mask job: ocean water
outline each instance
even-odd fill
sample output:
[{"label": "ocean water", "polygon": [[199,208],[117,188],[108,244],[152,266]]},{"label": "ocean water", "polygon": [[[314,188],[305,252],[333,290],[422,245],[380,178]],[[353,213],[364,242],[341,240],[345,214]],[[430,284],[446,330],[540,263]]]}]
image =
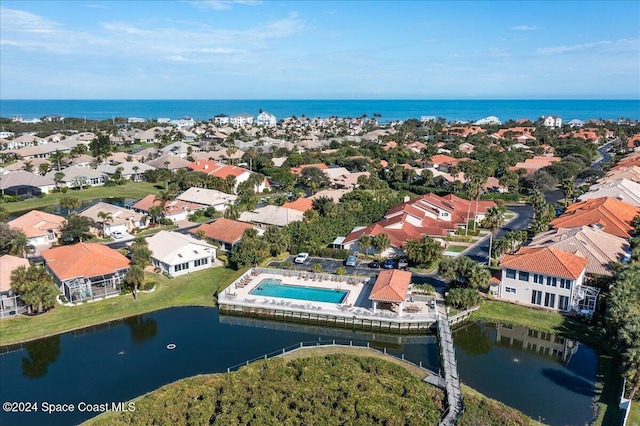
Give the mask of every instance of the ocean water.
[{"label": "ocean water", "polygon": [[4,100],[0,99],[0,116],[7,118],[19,116],[26,120],[51,115],[102,120],[118,117],[138,117],[146,119],[156,119],[162,117],[174,119],[189,117],[198,120],[207,120],[220,113],[231,115],[246,113],[257,115],[260,109],[274,114],[278,119],[290,116],[325,117],[359,117],[365,114],[369,117],[380,113],[382,122],[429,116],[443,117],[448,120],[475,120],[492,115],[502,120],[526,118],[534,120],[545,115],[556,115],[567,121],[575,118],[580,120],[629,118],[635,120],[640,120],[640,100]]}]

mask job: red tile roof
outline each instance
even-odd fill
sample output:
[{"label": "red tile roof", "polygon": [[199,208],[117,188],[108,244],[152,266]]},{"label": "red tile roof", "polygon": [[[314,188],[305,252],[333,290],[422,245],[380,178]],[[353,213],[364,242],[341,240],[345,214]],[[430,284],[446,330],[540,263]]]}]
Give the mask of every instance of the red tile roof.
[{"label": "red tile roof", "polygon": [[6,292],[10,290],[11,286],[11,275],[13,271],[23,265],[25,268],[29,268],[30,264],[27,259],[10,255],[6,255],[0,256],[0,292]]},{"label": "red tile roof", "polygon": [[64,217],[36,210],[33,210],[7,223],[10,227],[22,230],[28,238],[47,235],[49,230],[56,231],[61,229],[64,225],[66,221]]},{"label": "red tile roof", "polygon": [[319,168],[317,169],[323,170],[327,170],[328,168],[327,164],[321,163],[318,163],[314,164],[307,164],[301,165],[297,167],[291,167],[290,170],[293,174],[297,175],[301,174],[304,169],[310,167]]},{"label": "red tile roof", "polygon": [[552,220],[550,223],[554,228],[569,228],[587,225],[599,224],[603,227],[603,231],[613,235],[625,238],[630,238],[633,229],[632,222],[635,216],[640,215],[640,208],[616,199],[609,197],[603,197],[590,199],[572,204],[567,209],[564,214]]},{"label": "red tile roof", "polygon": [[204,231],[206,237],[219,241],[231,244],[234,244],[240,241],[245,230],[253,228],[254,227],[250,224],[225,218],[219,218],[215,222],[207,224],[203,224],[189,231],[190,233],[194,234],[198,231]]},{"label": "red tile roof", "polygon": [[228,176],[232,175],[237,177],[245,173],[250,173],[250,171],[241,167],[226,165],[219,163],[214,160],[196,160],[188,166],[191,170],[197,171],[224,179]]},{"label": "red tile roof", "polygon": [[501,269],[507,268],[543,274],[558,277],[577,279],[585,270],[588,261],[587,258],[569,253],[553,248],[542,248],[522,247],[515,255],[505,254],[500,264]]},{"label": "red tile roof", "polygon": [[283,203],[282,207],[288,208],[304,212],[313,208],[313,199],[301,197],[296,200],[292,202]]},{"label": "red tile roof", "polygon": [[371,292],[369,298],[369,300],[391,302],[403,302],[406,298],[408,288],[411,282],[412,272],[394,269],[392,270],[384,270],[380,272]]},{"label": "red tile roof", "polygon": [[[201,209],[205,206],[199,204],[178,200],[170,200],[165,205],[164,215],[169,216],[186,210],[189,212]],[[148,212],[151,207],[160,205],[160,201],[155,199],[157,198],[153,193],[148,195],[131,206],[132,209],[144,212]]]},{"label": "red tile roof", "polygon": [[128,259],[116,250],[110,248],[104,245],[93,243],[79,243],[74,245],[57,247],[41,252],[46,264],[61,281],[77,277],[85,277],[87,278],[111,274],[118,270],[127,269],[131,263]]}]

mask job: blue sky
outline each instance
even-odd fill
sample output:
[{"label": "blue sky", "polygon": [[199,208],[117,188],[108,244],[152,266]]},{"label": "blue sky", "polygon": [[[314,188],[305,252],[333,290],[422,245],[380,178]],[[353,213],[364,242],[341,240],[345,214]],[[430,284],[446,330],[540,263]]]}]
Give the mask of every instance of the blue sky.
[{"label": "blue sky", "polygon": [[424,1],[174,1],[1,1],[0,12],[0,96],[4,99],[399,99],[488,99],[640,98],[640,1],[546,1],[542,2]]}]

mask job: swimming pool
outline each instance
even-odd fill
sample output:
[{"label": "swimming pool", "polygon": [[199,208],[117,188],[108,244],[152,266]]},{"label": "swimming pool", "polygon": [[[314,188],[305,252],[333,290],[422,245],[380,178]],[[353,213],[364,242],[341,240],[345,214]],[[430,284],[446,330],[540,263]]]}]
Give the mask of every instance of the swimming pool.
[{"label": "swimming pool", "polygon": [[342,303],[350,291],[344,290],[340,290],[284,284],[280,280],[276,279],[266,278],[261,281],[249,294],[258,296],[275,297],[279,298],[303,300],[319,302],[334,303]]}]

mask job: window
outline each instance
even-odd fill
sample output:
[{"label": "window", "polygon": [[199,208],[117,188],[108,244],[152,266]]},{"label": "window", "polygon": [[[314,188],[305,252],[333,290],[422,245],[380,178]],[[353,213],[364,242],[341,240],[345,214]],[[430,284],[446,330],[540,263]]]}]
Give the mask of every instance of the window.
[{"label": "window", "polygon": [[205,259],[198,259],[194,261],[194,267],[196,267],[208,264],[208,258],[203,258]]},{"label": "window", "polygon": [[559,309],[563,311],[568,311],[568,307],[569,297],[567,296],[559,296],[558,310]]},{"label": "window", "polygon": [[515,279],[516,273],[516,271],[512,269],[506,269],[506,277],[508,278]]},{"label": "window", "polygon": [[541,305],[542,293],[541,291],[534,290],[532,291],[531,304]]},{"label": "window", "polygon": [[505,292],[507,293],[516,294],[516,288],[509,287],[505,287]]},{"label": "window", "polygon": [[529,272],[519,271],[519,280],[524,281],[528,281],[529,279]]},{"label": "window", "polygon": [[557,278],[555,277],[547,277],[547,281],[546,285],[549,286],[556,287],[557,285]]},{"label": "window", "polygon": [[560,288],[566,289],[570,289],[571,288],[572,280],[568,279],[562,279],[564,278],[560,279]]},{"label": "window", "polygon": [[545,307],[555,308],[555,294],[553,293],[545,293],[545,297],[544,304]]},{"label": "window", "polygon": [[180,271],[189,269],[189,263],[188,262],[184,263],[175,265],[174,270],[175,272],[179,272]]},{"label": "window", "polygon": [[534,279],[534,283],[539,284],[544,284],[544,276],[540,274],[534,274],[533,281]]}]

